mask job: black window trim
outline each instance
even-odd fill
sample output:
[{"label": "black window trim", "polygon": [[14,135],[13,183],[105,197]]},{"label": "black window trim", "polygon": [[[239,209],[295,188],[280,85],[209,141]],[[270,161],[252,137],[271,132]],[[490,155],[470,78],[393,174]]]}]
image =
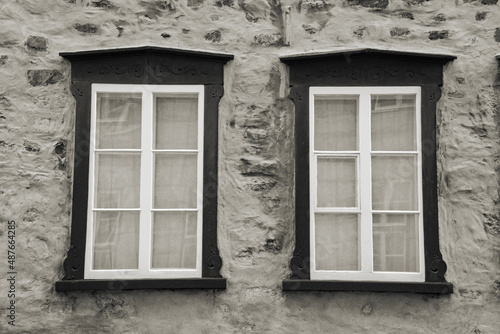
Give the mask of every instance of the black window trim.
[{"label": "black window trim", "polygon": [[[362,291],[385,292],[407,292],[441,294],[453,294],[453,284],[446,281],[444,277],[447,267],[439,248],[439,227],[438,212],[436,142],[436,104],[441,95],[443,68],[445,64],[457,58],[453,55],[416,53],[401,51],[363,48],[359,49],[340,50],[281,56],[280,60],[289,67],[289,75],[290,96],[295,106],[295,248],[290,263],[291,277],[282,281],[284,291]],[[356,281],[310,280],[309,255],[310,255],[309,194],[309,88],[323,86],[353,87],[368,86],[421,86],[422,158],[424,228],[425,282],[390,282]]]},{"label": "black window trim", "polygon": [[[234,58],[231,54],[157,47],[151,46],[59,53],[71,63],[71,91],[76,101],[72,215],[70,247],[63,265],[65,276],[55,284],[56,291],[95,290],[165,289],[226,289],[226,280],[219,272],[222,265],[217,243],[218,131],[218,105],[223,93],[223,68],[226,63]],[[202,278],[170,279],[112,279],[108,280],[84,279],[88,191],[91,84],[91,83],[176,85],[189,84],[204,85],[205,89],[204,149],[203,194],[202,273]]]}]

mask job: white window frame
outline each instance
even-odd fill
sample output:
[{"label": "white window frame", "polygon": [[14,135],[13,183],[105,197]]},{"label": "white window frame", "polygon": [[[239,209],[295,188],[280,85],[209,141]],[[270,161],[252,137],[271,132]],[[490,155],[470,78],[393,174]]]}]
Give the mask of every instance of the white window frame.
[{"label": "white window frame", "polygon": [[[91,122],[89,160],[89,187],[84,279],[133,279],[156,278],[202,278],[202,250],[203,206],[203,154],[204,122],[204,85],[146,85],[124,84],[92,84],[91,107]],[[95,156],[97,152],[141,153],[140,198],[140,208],[128,209],[120,209],[120,211],[129,211],[140,212],[138,269],[128,269],[96,270],[92,269],[93,257],[93,234],[94,230],[93,213],[97,211],[113,211],[113,209],[94,209],[95,181]],[[155,269],[151,268],[152,246],[152,217],[154,212],[168,212],[171,211],[197,211],[197,236],[196,265],[195,269]],[[141,149],[96,149],[96,125],[97,93],[142,93]],[[194,150],[171,149],[163,150],[154,150],[154,94],[184,94],[187,93],[198,94],[198,148]],[[197,154],[197,209],[153,209],[154,167],[154,154],[162,152],[183,153]]]},{"label": "white window frame", "polygon": [[[425,268],[423,218],[422,169],[421,128],[421,87],[417,86],[385,87],[310,87],[309,94],[309,123],[310,199],[310,234],[311,280],[371,281],[406,282],[425,282]],[[411,151],[371,151],[371,101],[370,96],[373,94],[381,95],[406,94],[416,95],[416,151],[412,151],[411,155],[417,156],[417,169],[418,203],[417,210],[411,211],[393,210],[389,211],[379,210],[372,210],[371,167],[371,156],[378,154],[390,155],[407,154]],[[372,213],[418,214],[419,251],[418,272],[374,272],[373,265]],[[315,213],[357,213],[360,221],[358,233],[359,239],[359,258],[361,271],[353,271],[316,270],[315,245]],[[314,151],[314,131],[315,95],[338,95],[355,95],[359,96],[358,111],[358,140],[359,146],[357,151]],[[358,206],[351,208],[317,208],[317,158],[326,157],[356,157],[358,171],[357,176]]]}]

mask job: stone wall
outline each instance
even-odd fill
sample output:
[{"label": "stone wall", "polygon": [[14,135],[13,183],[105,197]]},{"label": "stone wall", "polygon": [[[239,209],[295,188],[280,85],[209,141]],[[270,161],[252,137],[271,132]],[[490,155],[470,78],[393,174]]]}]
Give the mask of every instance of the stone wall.
[{"label": "stone wall", "polygon": [[[0,242],[2,249],[0,293],[0,332],[5,333],[413,333],[498,333],[500,329],[500,206],[499,202],[500,142],[500,88],[494,84],[498,68],[496,54],[500,54],[500,6],[497,0],[270,0],[4,0],[0,5]],[[228,279],[227,291],[203,291],[55,292],[54,283],[63,276],[62,264],[69,246],[72,170],[75,147],[73,138],[75,103],[69,91],[70,65],[58,52],[135,46],[146,45],[229,52],[236,57],[225,67],[225,94],[220,104],[219,137],[219,247],[223,262],[222,275]],[[455,285],[455,294],[445,296],[393,293],[339,292],[281,292],[281,280],[290,275],[289,264],[294,245],[294,181],[293,105],[287,95],[287,69],[279,60],[280,55],[315,50],[364,47],[456,54],[459,58],[445,67],[442,96],[438,106],[438,128],[439,212],[441,250],[448,265],[447,280]],[[16,327],[8,325],[7,243],[7,221],[17,221]]]}]

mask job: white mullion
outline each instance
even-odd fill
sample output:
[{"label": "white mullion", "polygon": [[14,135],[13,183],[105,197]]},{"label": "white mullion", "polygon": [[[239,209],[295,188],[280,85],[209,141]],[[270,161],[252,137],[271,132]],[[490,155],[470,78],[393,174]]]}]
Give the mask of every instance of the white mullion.
[{"label": "white mullion", "polygon": [[360,198],[360,207],[361,211],[360,220],[360,236],[361,270],[364,273],[373,273],[373,247],[372,224],[372,217],[371,210],[372,206],[371,193],[371,118],[370,95],[367,91],[360,94],[359,103],[359,128],[360,172]]},{"label": "white mullion", "polygon": [[141,209],[140,213],[139,244],[139,272],[146,274],[150,271],[151,241],[151,209],[152,201],[153,167],[152,141],[153,125],[153,94],[143,86],[142,91],[141,142],[141,170],[140,199],[140,205]]},{"label": "white mullion", "polygon": [[202,263],[203,220],[203,186],[204,168],[203,170],[204,162],[204,126],[205,122],[204,120],[205,92],[204,86],[200,86],[198,93],[198,140],[196,153],[197,155],[197,223],[197,241],[196,264],[196,274],[201,277]]},{"label": "white mullion", "polygon": [[310,88],[309,95],[309,161],[310,165],[309,180],[310,197],[309,202],[310,224],[310,234],[309,238],[310,242],[310,262],[311,270],[310,272],[311,278],[315,278],[317,272],[316,267],[315,253],[316,249],[315,236],[315,232],[316,228],[315,223],[315,214],[317,210],[317,157],[314,150],[314,143],[315,129],[314,125],[315,111],[315,105],[314,101],[316,88]]}]

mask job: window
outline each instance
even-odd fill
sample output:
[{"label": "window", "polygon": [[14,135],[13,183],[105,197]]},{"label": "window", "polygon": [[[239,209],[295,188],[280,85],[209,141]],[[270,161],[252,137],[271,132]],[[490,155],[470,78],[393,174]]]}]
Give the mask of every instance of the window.
[{"label": "window", "polygon": [[453,293],[453,285],[445,281],[444,276],[447,268],[439,249],[437,194],[436,133],[436,104],[439,98],[443,66],[455,56],[436,55],[367,49],[285,56],[280,59],[290,67],[290,94],[295,106],[295,135],[296,247],[290,263],[292,277],[283,281],[283,290],[378,291],[434,293]]},{"label": "window", "polygon": [[184,86],[128,85],[92,84],[92,98],[89,191],[87,238],[85,278],[104,278],[189,277],[201,277],[202,190],[203,148],[203,86],[188,85]]},{"label": "window", "polygon": [[222,264],[217,245],[217,153],[218,103],[223,91],[223,65],[232,59],[231,55],[149,47],[66,53],[60,54],[71,62],[71,89],[76,101],[75,143],[71,245],[64,264],[65,276],[56,283],[56,291],[112,289],[161,289],[199,288],[224,289],[227,281],[218,273]]},{"label": "window", "polygon": [[421,181],[420,126],[420,87],[360,87],[348,88],[326,87],[310,87],[310,140],[311,246],[311,279],[373,280],[390,281],[424,281],[423,250],[423,227],[421,211],[422,199]]}]

